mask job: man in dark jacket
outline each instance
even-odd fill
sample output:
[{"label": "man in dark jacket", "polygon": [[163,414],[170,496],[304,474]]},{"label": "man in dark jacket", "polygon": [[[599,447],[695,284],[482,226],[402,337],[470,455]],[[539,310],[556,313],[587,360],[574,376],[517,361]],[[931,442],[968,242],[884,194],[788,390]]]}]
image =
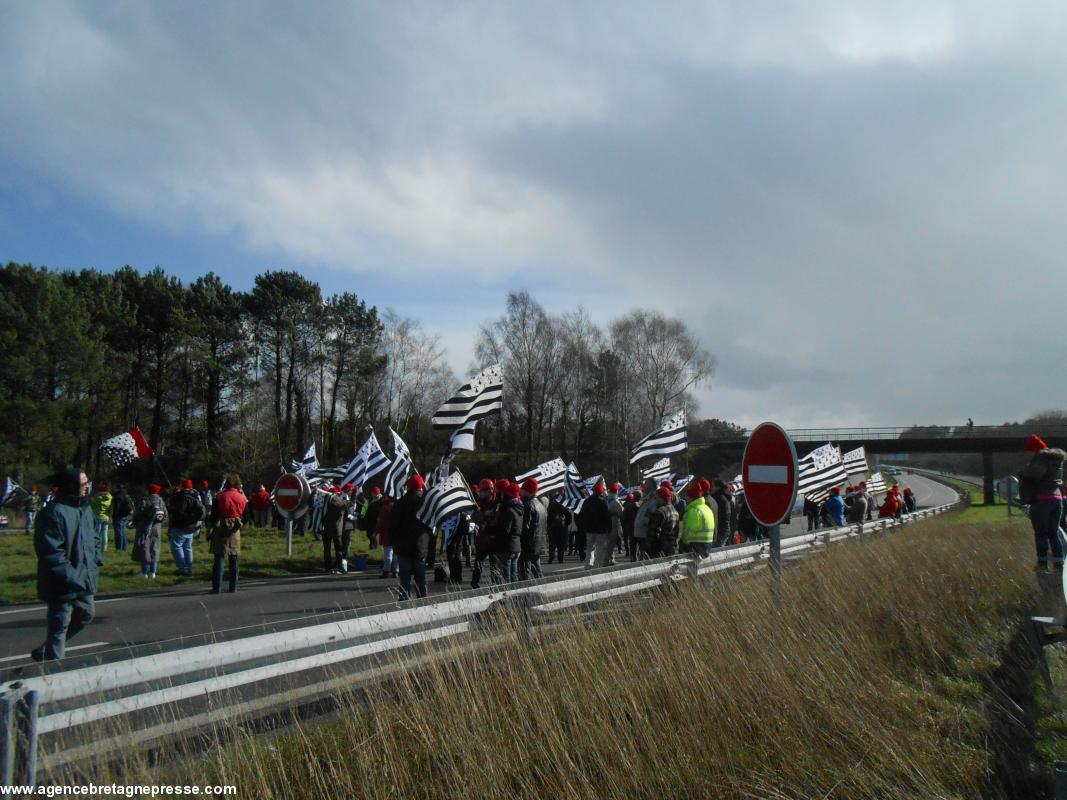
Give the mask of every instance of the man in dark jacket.
[{"label": "man in dark jacket", "polygon": [[622,505],[623,510],[622,523],[622,531],[626,550],[626,554],[631,562],[635,562],[637,557],[636,552],[636,541],[634,538],[635,523],[639,507],[636,496],[633,492],[628,492]]},{"label": "man in dark jacket", "polygon": [[39,513],[35,521],[34,544],[38,562],[37,595],[47,606],[47,635],[44,643],[30,653],[35,661],[62,659],[66,643],[94,618],[94,596],[97,589],[99,569],[102,564],[102,548],[89,500],[91,484],[86,474],[78,468],[62,473],[55,482],[59,489],[56,498]]},{"label": "man in dark jacket", "polygon": [[661,486],[656,492],[656,508],[649,520],[647,531],[646,547],[651,558],[677,554],[678,526],[679,519],[671,490]]},{"label": "man in dark jacket", "polygon": [[502,574],[501,578],[504,583],[518,582],[518,562],[521,549],[523,514],[523,505],[520,499],[520,486],[510,481],[501,482],[500,488],[503,499],[498,509],[491,531],[494,554]]},{"label": "man in dark jacket", "polygon": [[193,487],[193,480],[187,479],[182,482],[180,490],[172,496],[168,505],[168,511],[170,524],[169,535],[171,550],[179,575],[188,576],[192,575],[193,553],[192,539],[199,533],[201,524],[207,515],[207,511],[203,506],[198,493]]},{"label": "man in dark jacket", "polygon": [[532,477],[525,480],[521,486],[520,491],[523,513],[520,542],[519,580],[538,579],[542,577],[540,559],[545,546],[544,536],[541,532],[544,528],[542,524],[542,507],[537,498],[538,484],[537,479]]},{"label": "man in dark jacket", "polygon": [[[326,500],[323,515],[323,533],[324,571],[341,573],[342,546],[342,529],[346,512],[350,503],[347,497],[341,493],[340,487],[331,487],[330,493]],[[331,546],[334,552],[331,557]]]},{"label": "man in dark jacket", "polygon": [[612,517],[605,499],[607,491],[603,483],[597,483],[592,494],[583,503],[578,515],[577,524],[580,534],[585,536],[588,542],[590,536],[594,537],[589,548],[589,555],[585,565],[586,569],[607,565],[607,558],[615,544],[611,541],[612,529]]},{"label": "man in dark jacket", "polygon": [[551,564],[555,560],[562,564],[566,550],[570,524],[573,516],[570,510],[562,504],[563,490],[557,490],[549,502],[547,514],[547,525],[549,544],[549,554],[548,563]]},{"label": "man in dark jacket", "polygon": [[383,500],[380,487],[373,487],[368,498],[360,519],[360,528],[366,532],[368,539],[368,545],[371,550],[378,547],[378,539],[376,531],[378,517],[380,513]]},{"label": "man in dark jacket", "polygon": [[405,485],[405,494],[396,503],[391,513],[389,527],[389,538],[397,558],[400,584],[400,600],[410,598],[412,577],[414,576],[417,597],[425,597],[427,593],[426,582],[426,560],[429,551],[430,531],[417,517],[424,498],[425,485],[422,476],[412,473]]},{"label": "man in dark jacket", "polygon": [[715,547],[731,545],[732,533],[730,522],[732,515],[733,498],[728,490],[724,481],[720,479],[715,481],[715,489],[712,496],[716,505],[716,536]]}]

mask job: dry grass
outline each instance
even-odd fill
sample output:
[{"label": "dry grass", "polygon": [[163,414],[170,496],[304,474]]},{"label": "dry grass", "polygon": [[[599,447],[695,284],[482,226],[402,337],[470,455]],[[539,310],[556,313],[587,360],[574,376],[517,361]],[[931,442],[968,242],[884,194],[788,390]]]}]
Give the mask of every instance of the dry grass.
[{"label": "dry grass", "polygon": [[[965,798],[985,793],[992,749],[1001,746],[988,726],[987,705],[997,698],[986,682],[1033,586],[1027,537],[996,525],[965,526],[943,519],[912,526],[902,533],[839,546],[787,569],[777,606],[764,571],[665,591],[650,607],[572,620],[550,637],[517,640],[485,656],[457,655],[448,667],[429,669],[401,680],[376,703],[324,723],[299,725],[270,738],[243,736],[165,777],[176,782],[236,784],[243,797],[668,798]],[[164,777],[155,769],[143,777],[157,782]]]}]

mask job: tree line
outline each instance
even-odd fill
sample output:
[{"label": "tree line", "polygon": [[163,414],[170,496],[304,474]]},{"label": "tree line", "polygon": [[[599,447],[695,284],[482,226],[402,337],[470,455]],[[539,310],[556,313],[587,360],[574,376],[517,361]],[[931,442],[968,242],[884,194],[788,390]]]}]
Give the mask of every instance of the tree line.
[{"label": "tree line", "polygon": [[[104,439],[138,425],[169,474],[206,474],[235,469],[267,480],[314,441],[324,466],[348,461],[372,424],[386,448],[388,424],[404,438],[419,463],[438,457],[447,445],[447,434],[430,428],[430,415],[460,384],[435,336],[416,319],[370,305],[352,291],[325,295],[317,283],[290,269],[257,274],[249,291],[237,291],[211,272],[186,283],[159,267],[143,274],[128,266],[113,272],[54,270],[10,262],[0,270],[0,346],[6,365],[0,372],[0,473],[34,481],[55,466],[80,465],[96,476],[113,472],[98,448]],[[526,290],[508,294],[502,315],[481,326],[470,370],[501,362],[505,373],[505,412],[478,425],[478,446],[518,469],[557,455],[624,475],[628,445],[655,427],[664,415],[685,406],[694,419],[694,390],[712,376],[714,361],[683,322],[653,311],[635,310],[600,328],[581,307],[560,315],[549,314]],[[730,425],[711,420],[695,425],[694,433]],[[152,464],[126,467],[132,480]]]}]

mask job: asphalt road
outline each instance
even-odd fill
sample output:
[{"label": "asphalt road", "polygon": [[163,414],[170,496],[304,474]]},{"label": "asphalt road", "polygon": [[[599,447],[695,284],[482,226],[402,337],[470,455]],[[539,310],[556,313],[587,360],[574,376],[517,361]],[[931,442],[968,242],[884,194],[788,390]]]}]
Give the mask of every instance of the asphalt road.
[{"label": "asphalt road", "polygon": [[[235,638],[320,621],[323,615],[396,603],[396,580],[380,579],[380,570],[373,569],[365,573],[352,573],[342,576],[325,574],[244,581],[236,594],[211,595],[208,587],[189,587],[97,598],[95,620],[70,642],[63,668],[118,659],[145,652],[175,649],[212,640]],[[44,606],[36,604],[0,608],[0,678],[9,680],[15,670],[32,665],[27,653],[42,641],[44,633]],[[942,485],[917,475],[904,474],[897,479],[914,489],[920,508],[953,502],[956,493]],[[547,575],[581,571],[582,565],[573,557],[563,563],[544,566]],[[805,519],[801,516],[781,528],[783,538],[805,533]],[[430,595],[448,592],[446,585],[429,582]],[[50,672],[60,665],[50,665]]]}]

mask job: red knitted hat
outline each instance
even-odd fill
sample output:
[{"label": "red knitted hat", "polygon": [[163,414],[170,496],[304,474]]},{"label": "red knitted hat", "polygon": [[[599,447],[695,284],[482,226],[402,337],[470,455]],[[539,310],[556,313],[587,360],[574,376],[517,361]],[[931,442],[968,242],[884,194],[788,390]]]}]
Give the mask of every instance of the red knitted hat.
[{"label": "red knitted hat", "polygon": [[490,491],[490,492],[494,490],[494,485],[493,481],[489,478],[482,478],[477,485],[477,491]]},{"label": "red knitted hat", "polygon": [[406,489],[422,490],[426,487],[424,481],[421,475],[415,473],[408,478],[405,484]]},{"label": "red knitted hat", "polygon": [[656,496],[661,499],[665,502],[668,503],[672,502],[672,491],[666,487],[662,486],[656,490]]},{"label": "red knitted hat", "polygon": [[510,499],[518,499],[520,495],[520,489],[519,485],[508,480],[502,491],[503,496]]},{"label": "red knitted hat", "polygon": [[207,489],[209,488],[209,484],[207,480],[202,480],[200,486],[201,489]]},{"label": "red knitted hat", "polygon": [[158,484],[152,483],[148,485],[148,490],[150,494],[157,495],[160,493],[162,487]]},{"label": "red knitted hat", "polygon": [[606,492],[605,486],[601,483],[597,483],[594,487],[594,493],[599,496],[603,496]]},{"label": "red knitted hat", "polygon": [[694,480],[689,483],[686,488],[686,495],[692,500],[702,496],[703,494],[702,481]]},{"label": "red knitted hat", "polygon": [[381,489],[378,487],[374,487],[372,491],[372,494],[377,497],[381,495]]},{"label": "red knitted hat", "polygon": [[532,495],[536,496],[538,492],[538,480],[534,477],[529,477],[521,485],[522,490]]},{"label": "red knitted hat", "polygon": [[1043,450],[1048,449],[1048,445],[1038,436],[1035,434],[1031,434],[1026,443],[1025,446],[1026,451],[1031,452],[1037,452]]},{"label": "red knitted hat", "polygon": [[185,489],[191,490],[194,488],[192,479],[185,479],[182,483],[182,488]]},{"label": "red knitted hat", "polygon": [[617,494],[622,488],[621,483],[617,482],[612,483],[610,488],[612,492]]}]

